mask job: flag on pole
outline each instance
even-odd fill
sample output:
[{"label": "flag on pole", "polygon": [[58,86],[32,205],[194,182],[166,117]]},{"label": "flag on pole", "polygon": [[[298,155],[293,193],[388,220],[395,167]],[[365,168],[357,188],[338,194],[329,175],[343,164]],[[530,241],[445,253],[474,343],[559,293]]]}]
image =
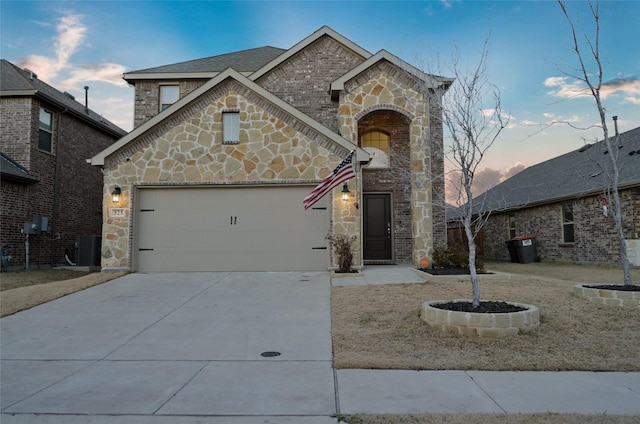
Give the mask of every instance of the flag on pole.
[{"label": "flag on pole", "polygon": [[305,210],[311,207],[335,187],[343,183],[356,176],[353,158],[356,150],[354,150],[326,177],[303,199],[303,203]]}]

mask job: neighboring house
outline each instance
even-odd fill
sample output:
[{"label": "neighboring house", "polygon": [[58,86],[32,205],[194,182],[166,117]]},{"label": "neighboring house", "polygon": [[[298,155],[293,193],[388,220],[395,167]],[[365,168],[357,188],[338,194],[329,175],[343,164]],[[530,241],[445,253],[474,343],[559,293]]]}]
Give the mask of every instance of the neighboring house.
[{"label": "neighboring house", "polygon": [[[74,260],[74,246],[78,236],[93,235],[100,236],[102,223],[102,172],[87,163],[86,159],[104,149],[127,133],[74,100],[70,94],[60,92],[37,78],[34,73],[20,68],[5,60],[1,60],[0,77],[0,106],[1,240],[3,247],[11,247],[11,260],[7,265],[11,268],[25,268],[28,252],[30,267],[49,266],[65,263],[65,250],[70,260]],[[28,238],[25,230],[34,232]],[[26,223],[37,224],[37,229],[32,226]]]},{"label": "neighboring house", "polygon": [[[453,80],[427,75],[385,51],[372,54],[325,26],[287,50],[265,47],[126,73],[123,78],[135,88],[135,130],[91,159],[91,163],[104,169],[103,269],[145,271],[288,270],[324,270],[335,267],[335,259],[326,239],[327,234],[356,234],[354,265],[360,267],[367,263],[416,263],[437,245],[446,245],[446,226],[442,207],[444,192],[441,177],[432,182],[432,175],[443,175],[441,112],[436,101],[429,103],[428,89],[448,87]],[[309,210],[303,208],[302,199],[355,148],[358,176],[348,182],[348,201],[343,201],[340,186]],[[121,198],[114,204],[110,192],[120,189]]]},{"label": "neighboring house", "polygon": [[[510,259],[505,241],[517,236],[536,235],[537,255],[541,261],[554,261],[584,263],[620,263],[620,245],[606,191],[605,173],[611,171],[609,153],[603,140],[528,168],[474,199],[474,205],[492,213],[483,229],[484,258]],[[622,202],[622,221],[628,252],[632,265],[640,266],[640,127],[619,135],[619,191]],[[615,143],[615,135],[609,139]]]}]

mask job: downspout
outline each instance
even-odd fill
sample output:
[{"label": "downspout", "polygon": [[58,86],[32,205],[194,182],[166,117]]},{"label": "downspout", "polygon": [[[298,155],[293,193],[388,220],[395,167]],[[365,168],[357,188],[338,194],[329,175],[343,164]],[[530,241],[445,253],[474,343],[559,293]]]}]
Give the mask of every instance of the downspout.
[{"label": "downspout", "polygon": [[54,175],[53,197],[52,204],[53,202],[53,207],[51,223],[52,230],[51,232],[53,236],[51,240],[50,251],[50,264],[52,268],[56,265],[56,247],[58,238],[57,234],[58,214],[60,179],[61,158],[60,160],[62,140],[61,121],[62,115],[68,111],[68,108],[66,108],[58,113],[57,126],[56,155]]}]

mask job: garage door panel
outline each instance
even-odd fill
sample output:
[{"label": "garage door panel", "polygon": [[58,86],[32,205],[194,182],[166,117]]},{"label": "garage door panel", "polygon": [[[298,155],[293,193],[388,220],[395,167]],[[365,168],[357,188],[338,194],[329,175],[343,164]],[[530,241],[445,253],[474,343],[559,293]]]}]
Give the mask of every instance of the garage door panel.
[{"label": "garage door panel", "polygon": [[326,235],[329,227],[329,213],[327,209],[304,210],[301,201],[313,187],[296,187],[199,188],[187,187],[179,188],[139,189],[136,223],[136,269],[140,271],[214,271],[245,270],[249,271],[272,270],[325,270],[328,264],[328,255]]}]

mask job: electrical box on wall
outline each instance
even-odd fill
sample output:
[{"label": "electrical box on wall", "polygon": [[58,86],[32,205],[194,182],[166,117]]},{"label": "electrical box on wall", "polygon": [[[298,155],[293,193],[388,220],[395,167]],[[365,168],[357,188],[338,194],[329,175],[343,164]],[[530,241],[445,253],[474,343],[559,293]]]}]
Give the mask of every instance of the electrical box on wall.
[{"label": "electrical box on wall", "polygon": [[23,229],[23,233],[29,235],[36,235],[40,234],[40,231],[36,223],[30,222],[25,222],[24,225]]},{"label": "electrical box on wall", "polygon": [[41,232],[49,232],[48,223],[48,218],[43,216],[37,215],[36,214],[33,218],[33,222],[37,225],[39,233],[38,234]]}]

